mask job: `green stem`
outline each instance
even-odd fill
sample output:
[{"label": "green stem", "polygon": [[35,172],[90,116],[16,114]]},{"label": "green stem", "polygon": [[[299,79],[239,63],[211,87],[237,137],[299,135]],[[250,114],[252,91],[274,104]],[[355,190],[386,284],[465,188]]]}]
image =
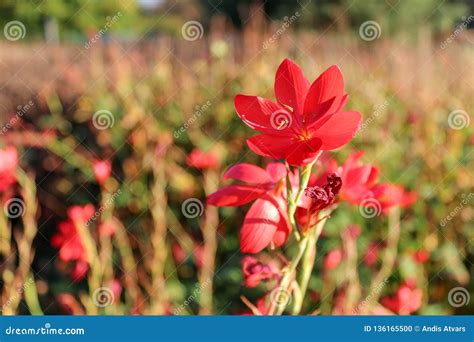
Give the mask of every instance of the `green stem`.
[{"label": "green stem", "polygon": [[[288,292],[289,286],[291,283],[293,275],[303,255],[307,245],[308,241],[308,236],[302,238],[298,244],[298,249],[297,253],[291,262],[280,283],[279,287],[281,291]],[[273,315],[274,312],[277,315],[281,315],[284,311],[286,307],[286,303],[278,305],[274,301],[271,305],[270,312],[269,310],[269,315]]]},{"label": "green stem", "polygon": [[305,296],[308,286],[311,275],[313,269],[316,256],[316,245],[324,226],[329,214],[322,211],[318,217],[321,217],[314,228],[309,232],[308,237],[308,242],[307,247],[304,253],[302,263],[302,270],[300,274],[299,281],[300,288],[301,292],[301,301],[295,301],[292,313],[296,315],[300,313],[302,308],[303,300]]}]

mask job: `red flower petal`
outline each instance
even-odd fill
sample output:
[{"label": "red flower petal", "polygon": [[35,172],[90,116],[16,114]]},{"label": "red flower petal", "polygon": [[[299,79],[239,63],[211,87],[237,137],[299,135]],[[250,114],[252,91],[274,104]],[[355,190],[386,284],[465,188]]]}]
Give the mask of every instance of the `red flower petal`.
[{"label": "red flower petal", "polygon": [[285,165],[281,163],[269,163],[266,168],[266,170],[269,175],[272,179],[275,184],[277,182],[286,176],[286,172],[287,172]]},{"label": "red flower petal", "polygon": [[305,77],[301,69],[292,61],[286,58],[280,65],[276,73],[274,89],[276,97],[279,102],[292,108],[294,114],[298,116],[302,115],[304,104],[304,100],[309,88],[309,82]]},{"label": "red flower petal", "polygon": [[360,126],[361,116],[358,112],[351,111],[349,112],[335,113],[325,122],[317,130],[316,136],[321,139],[322,143],[321,150],[331,150],[342,146],[349,142],[354,136]]},{"label": "red flower petal", "polygon": [[337,65],[333,65],[325,71],[311,84],[306,97],[304,105],[304,116],[312,116],[311,122],[317,119],[327,113],[334,113],[347,98],[344,98],[344,83],[342,73]]},{"label": "red flower petal", "polygon": [[261,156],[265,156],[270,157],[275,159],[279,159],[284,158],[287,152],[288,148],[292,145],[293,141],[292,137],[276,136],[264,134],[261,134],[247,139],[247,143],[250,149]]},{"label": "red flower petal", "polygon": [[292,146],[288,148],[288,152],[286,157],[287,161],[290,165],[299,166],[305,165],[309,163],[316,157],[320,150],[321,146],[321,140],[318,138],[313,138],[313,139],[302,141],[297,142]]},{"label": "red flower petal", "polygon": [[207,204],[217,206],[219,207],[224,206],[238,206],[246,204],[259,197],[267,191],[265,189],[253,186],[243,185],[230,185],[219,190],[213,193],[207,197]]},{"label": "red flower petal", "polygon": [[267,198],[260,198],[251,206],[245,218],[240,235],[240,248],[243,253],[257,253],[259,252],[269,245],[273,238],[280,221],[280,212],[273,202]]},{"label": "red flower petal", "polygon": [[224,175],[224,179],[233,179],[252,184],[260,184],[271,183],[272,179],[267,172],[263,169],[257,166],[250,164],[245,163],[241,163],[233,166],[229,169],[228,169]]},{"label": "red flower petal", "polygon": [[278,113],[282,111],[287,111],[282,106],[269,100],[257,96],[237,95],[234,100],[234,105],[240,119],[251,128],[266,133],[273,133],[279,135],[286,134],[286,130],[276,128],[271,125],[272,113]]}]

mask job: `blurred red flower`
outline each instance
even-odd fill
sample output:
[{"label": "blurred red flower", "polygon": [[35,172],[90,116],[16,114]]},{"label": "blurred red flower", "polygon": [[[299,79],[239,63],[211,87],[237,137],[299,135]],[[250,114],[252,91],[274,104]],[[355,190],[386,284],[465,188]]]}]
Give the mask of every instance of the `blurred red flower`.
[{"label": "blurred red flower", "polygon": [[68,209],[68,219],[59,223],[57,233],[52,237],[51,242],[52,246],[59,249],[59,257],[62,261],[69,262],[75,262],[71,275],[74,281],[77,281],[83,278],[86,274],[89,268],[87,255],[81,240],[80,236],[77,231],[77,224],[84,224],[91,219],[95,211],[93,204],[88,204],[83,207],[79,206],[73,206]]},{"label": "blurred red flower", "polygon": [[280,272],[276,265],[272,263],[264,263],[253,257],[249,256],[245,256],[242,260],[242,270],[244,277],[244,285],[250,288],[255,287],[259,285],[261,281],[266,281],[278,278]]},{"label": "blurred red flower", "polygon": [[412,313],[416,311],[421,307],[423,294],[421,289],[416,288],[415,285],[410,282],[404,282],[398,289],[393,296],[387,296],[381,299],[381,303],[387,308],[393,312],[402,315],[407,315]]},{"label": "blurred red flower", "polygon": [[407,192],[401,185],[397,185],[393,184],[383,183],[374,186],[371,190],[375,199],[379,202],[381,206],[382,212],[386,214],[392,207],[399,206],[405,208],[410,206],[417,201],[417,192]]},{"label": "blurred red flower", "polygon": [[323,261],[323,265],[326,270],[331,270],[336,268],[341,262],[343,258],[343,253],[341,249],[334,249],[330,251],[329,251]]},{"label": "blurred red flower", "polygon": [[109,160],[98,160],[93,162],[93,169],[94,175],[97,181],[100,185],[103,185],[111,175],[112,166]]},{"label": "blurred red flower", "polygon": [[18,154],[16,150],[13,146],[9,146],[4,149],[0,149],[0,191],[4,191],[12,185],[16,183],[16,178],[15,174],[18,163]]},{"label": "blurred red flower", "polygon": [[419,250],[414,253],[413,256],[414,259],[417,263],[422,264],[426,263],[429,259],[430,257],[430,253],[427,251],[423,249],[421,250]]},{"label": "blurred red flower", "polygon": [[214,169],[218,168],[219,164],[219,159],[217,155],[213,152],[205,152],[198,149],[194,149],[187,158],[186,162],[188,166],[203,170],[206,169]]},{"label": "blurred red flower", "polygon": [[369,244],[369,245],[363,259],[365,264],[370,267],[374,265],[377,262],[380,250],[379,244],[374,242],[374,243]]},{"label": "blurred red flower", "polygon": [[240,248],[243,253],[258,253],[272,243],[279,246],[285,243],[291,230],[291,226],[288,219],[284,187],[284,180],[286,173],[286,167],[280,163],[270,163],[265,169],[249,164],[242,163],[231,167],[224,175],[224,179],[233,179],[248,183],[244,185],[239,184],[227,186],[215,192],[207,197],[207,203],[216,206],[240,206],[255,200],[246,215],[240,234]]},{"label": "blurred red flower", "polygon": [[333,150],[346,144],[353,138],[359,127],[361,119],[360,113],[352,111],[344,112],[342,110],[349,96],[344,93],[344,83],[342,75],[338,67],[334,64],[324,72],[311,84],[307,80],[299,67],[291,60],[285,59],[280,65],[276,73],[274,90],[277,102],[255,96],[237,95],[234,102],[237,113],[243,122],[253,129],[263,133],[247,140],[249,147],[257,154],[278,159],[286,159],[289,164],[299,166],[307,164],[313,161],[321,150]]}]

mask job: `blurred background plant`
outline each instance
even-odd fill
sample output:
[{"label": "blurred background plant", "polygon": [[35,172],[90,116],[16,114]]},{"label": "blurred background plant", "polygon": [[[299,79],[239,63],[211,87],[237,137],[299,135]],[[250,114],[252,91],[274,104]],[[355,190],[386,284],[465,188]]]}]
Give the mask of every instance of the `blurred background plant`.
[{"label": "blurred background plant", "polygon": [[[240,124],[233,107],[233,97],[240,92],[272,98],[274,71],[285,56],[295,59],[309,75],[317,75],[332,64],[339,64],[344,74],[350,105],[364,115],[361,130],[349,146],[334,155],[341,163],[352,151],[365,150],[364,161],[381,167],[381,180],[399,183],[418,192],[420,198],[412,208],[402,212],[394,272],[373,287],[369,286],[389,248],[385,219],[364,218],[357,208],[344,208],[329,221],[319,242],[315,269],[308,283],[312,298],[303,304],[303,312],[340,313],[347,283],[356,285],[364,299],[350,314],[363,313],[375,300],[394,313],[443,314],[472,314],[474,235],[473,133],[471,124],[474,59],[472,1],[264,1],[68,1],[40,1],[22,2],[6,0],[0,4],[4,40],[0,44],[0,86],[1,134],[0,175],[2,204],[0,265],[2,314],[28,314],[238,314],[249,312],[240,295],[255,302],[266,292],[264,285],[244,290],[237,234],[247,208],[206,208],[204,197],[217,189],[225,166],[240,162],[262,162],[244,146],[252,131]],[[355,245],[344,234],[351,223],[361,226]],[[405,312],[398,305],[405,298],[419,304]],[[8,210],[14,198],[21,208],[20,216]],[[461,288],[462,302],[453,301],[453,290]],[[19,152],[13,162],[11,145]]]}]

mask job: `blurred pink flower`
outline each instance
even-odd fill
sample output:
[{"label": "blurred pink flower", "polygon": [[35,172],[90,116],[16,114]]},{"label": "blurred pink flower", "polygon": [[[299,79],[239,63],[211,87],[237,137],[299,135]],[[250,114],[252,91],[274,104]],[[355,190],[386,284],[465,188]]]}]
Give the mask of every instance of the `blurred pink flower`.
[{"label": "blurred pink flower", "polygon": [[325,258],[324,259],[323,264],[325,269],[327,270],[331,270],[336,268],[341,262],[343,258],[343,253],[341,249],[334,249],[330,251],[329,251]]},{"label": "blurred pink flower", "polygon": [[109,160],[98,160],[93,162],[93,169],[94,175],[97,181],[100,185],[103,185],[111,175],[112,166]]},{"label": "blurred pink flower", "polygon": [[251,256],[245,256],[242,260],[242,270],[244,277],[244,285],[250,288],[255,287],[259,285],[261,281],[266,281],[276,279],[280,274],[280,272],[276,266],[272,263],[263,263],[255,258]]},{"label": "blurred pink flower", "polygon": [[206,169],[214,169],[218,168],[219,164],[219,160],[217,155],[213,152],[205,152],[198,149],[194,149],[187,158],[186,162],[188,166],[203,170]]},{"label": "blurred pink flower", "polygon": [[4,191],[12,185],[16,183],[16,178],[15,174],[18,163],[18,155],[16,150],[13,146],[9,146],[4,149],[0,149],[0,191]]}]

